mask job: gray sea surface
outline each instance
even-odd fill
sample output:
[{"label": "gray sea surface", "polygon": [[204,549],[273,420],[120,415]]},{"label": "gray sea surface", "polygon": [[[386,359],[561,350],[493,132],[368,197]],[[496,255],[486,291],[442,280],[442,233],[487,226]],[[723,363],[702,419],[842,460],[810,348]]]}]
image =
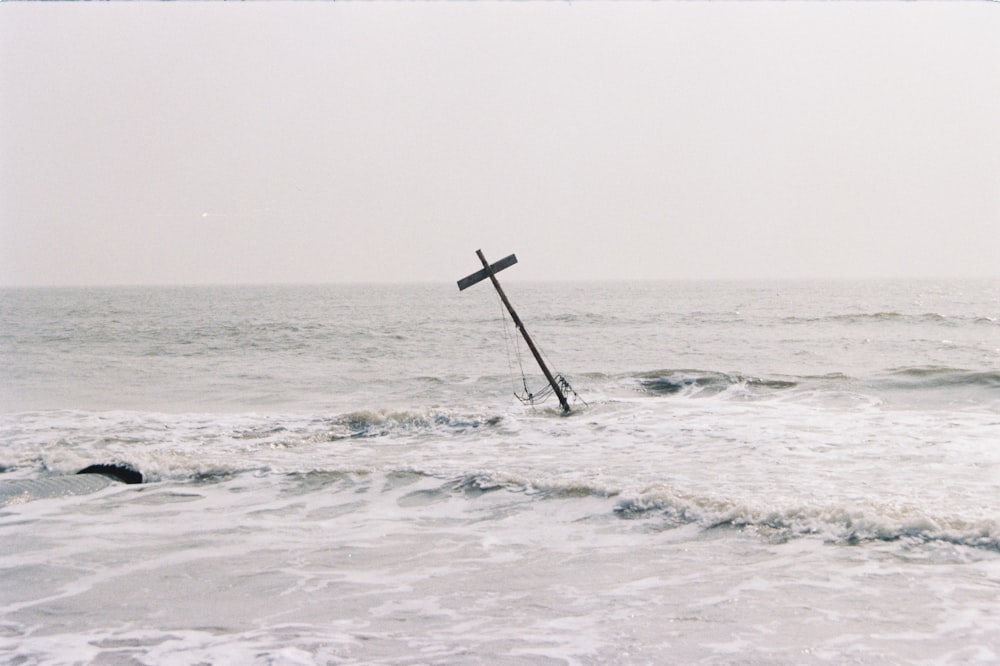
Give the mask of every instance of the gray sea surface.
[{"label": "gray sea surface", "polygon": [[[571,385],[569,416],[554,401],[523,403],[517,394],[541,395],[546,384],[487,282],[460,293],[454,284],[0,289],[0,664],[110,663],[415,663],[993,663],[1000,654],[1000,281],[527,283],[510,280],[508,294],[547,360]],[[68,476],[93,463],[123,464],[142,471],[146,482],[137,486]]]}]

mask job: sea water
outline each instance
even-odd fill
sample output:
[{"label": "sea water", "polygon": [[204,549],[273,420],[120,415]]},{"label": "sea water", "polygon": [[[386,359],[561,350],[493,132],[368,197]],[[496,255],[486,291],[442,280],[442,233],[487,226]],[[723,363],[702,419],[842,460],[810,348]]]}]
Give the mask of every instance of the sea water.
[{"label": "sea water", "polygon": [[[563,415],[554,397],[540,404],[522,403],[516,394],[539,394],[546,384],[487,282],[459,294],[455,285],[9,289],[0,291],[0,664],[191,664],[992,663],[1000,655],[1000,281],[538,284],[511,281],[507,292],[549,363],[571,383],[571,414]],[[144,473],[141,486],[106,482],[68,493],[34,492],[93,463],[129,464]]]}]

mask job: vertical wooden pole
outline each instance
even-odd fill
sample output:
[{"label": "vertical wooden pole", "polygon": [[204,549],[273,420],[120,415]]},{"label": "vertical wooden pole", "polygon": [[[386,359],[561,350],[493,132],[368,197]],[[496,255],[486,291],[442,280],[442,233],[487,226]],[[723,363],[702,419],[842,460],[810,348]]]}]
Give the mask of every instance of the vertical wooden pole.
[{"label": "vertical wooden pole", "polygon": [[550,384],[559,401],[564,413],[570,413],[570,407],[566,398],[558,384],[544,362],[541,356],[501,287],[489,263],[484,256],[481,250],[477,250],[476,254],[480,259],[486,272],[493,284],[506,308],[510,314],[517,328],[521,333],[524,339],[547,380]]}]

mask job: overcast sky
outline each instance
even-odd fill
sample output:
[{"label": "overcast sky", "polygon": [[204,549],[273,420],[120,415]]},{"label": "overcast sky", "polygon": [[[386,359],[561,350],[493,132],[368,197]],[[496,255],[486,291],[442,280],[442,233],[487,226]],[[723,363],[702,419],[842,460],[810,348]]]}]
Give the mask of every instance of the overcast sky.
[{"label": "overcast sky", "polygon": [[441,3],[184,3],[0,4],[0,285],[454,281],[477,268],[477,247],[494,260],[515,251],[520,260],[509,279],[662,279],[1000,276],[1000,4],[992,3]]}]

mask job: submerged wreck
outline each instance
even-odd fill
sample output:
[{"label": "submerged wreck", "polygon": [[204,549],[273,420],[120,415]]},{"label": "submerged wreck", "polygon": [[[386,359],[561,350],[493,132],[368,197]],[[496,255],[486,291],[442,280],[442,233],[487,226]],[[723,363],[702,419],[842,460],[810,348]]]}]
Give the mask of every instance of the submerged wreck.
[{"label": "submerged wreck", "polygon": [[[572,411],[565,394],[569,393],[582,401],[564,377],[558,374],[553,375],[503,290],[496,276],[497,273],[517,263],[517,257],[513,254],[490,264],[480,249],[475,252],[482,263],[483,268],[457,281],[459,292],[485,279],[489,278],[507,311],[539,366],[549,385],[541,391],[529,392],[525,381],[525,395],[515,394],[523,402],[534,404],[553,394],[557,397],[564,414],[568,414]],[[522,382],[524,377],[522,371]]]}]

